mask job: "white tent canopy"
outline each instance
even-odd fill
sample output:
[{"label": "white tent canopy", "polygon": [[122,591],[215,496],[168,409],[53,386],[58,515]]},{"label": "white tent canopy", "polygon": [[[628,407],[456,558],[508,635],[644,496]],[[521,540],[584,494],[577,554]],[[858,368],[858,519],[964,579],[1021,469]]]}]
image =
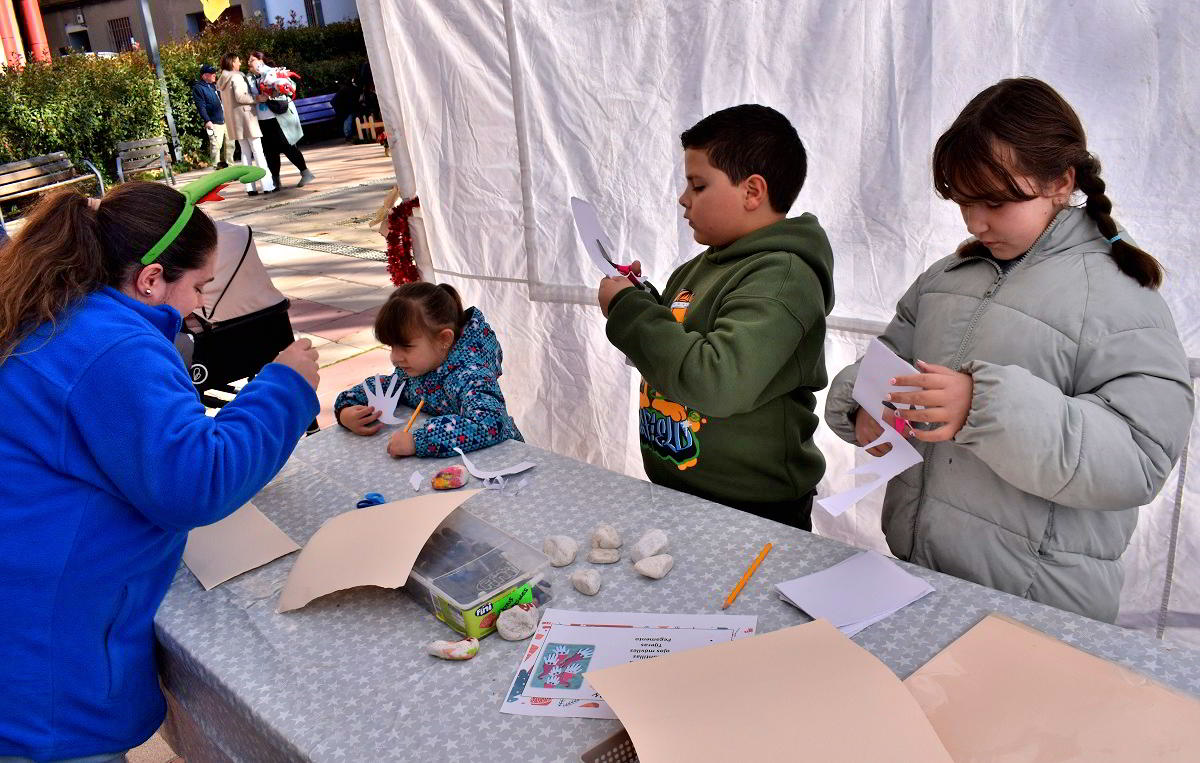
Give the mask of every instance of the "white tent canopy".
[{"label": "white tent canopy", "polygon": [[[1194,211],[1200,188],[1195,162],[1200,91],[1191,84],[1199,67],[1200,7],[1157,0],[1134,4],[1122,0],[964,3],[921,0],[834,3],[817,0],[466,0],[452,5],[385,0],[358,3],[403,194],[421,196],[417,236],[425,277],[454,283],[494,323],[507,353],[503,385],[512,413],[530,442],[606,467],[640,474],[632,372],[608,343],[594,297],[598,277],[575,241],[567,200],[574,194],[595,202],[623,260],[641,259],[650,278],[661,285],[674,267],[698,252],[675,201],[683,185],[678,134],[711,111],[747,101],[771,105],[793,120],[809,152],[809,178],[792,212],[811,211],[820,218],[834,244],[837,303],[826,352],[830,375],[855,358],[916,275],[966,237],[956,207],[933,193],[928,161],[936,138],[975,93],[1004,76],[1033,75],[1049,81],[1075,106],[1102,161],[1115,218],[1167,266],[1167,296],[1190,357],[1200,356],[1199,269],[1187,259],[1200,245]],[[1144,510],[1127,560],[1121,622],[1172,637],[1193,638],[1200,614],[1200,518],[1182,509],[1194,505],[1198,484],[1184,461],[1156,501]],[[877,496],[836,521],[814,512],[819,533],[882,550]],[[855,452],[822,427],[817,438],[830,463],[823,491],[842,489]]]}]

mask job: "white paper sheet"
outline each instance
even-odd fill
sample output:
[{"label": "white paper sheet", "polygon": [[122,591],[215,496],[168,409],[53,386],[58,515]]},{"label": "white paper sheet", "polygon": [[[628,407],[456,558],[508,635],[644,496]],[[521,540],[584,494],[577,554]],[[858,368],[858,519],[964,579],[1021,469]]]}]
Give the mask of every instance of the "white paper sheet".
[{"label": "white paper sheet", "polygon": [[624,277],[604,256],[604,250],[611,257],[615,257],[615,247],[601,225],[595,208],[588,202],[572,196],[570,204],[579,236],[589,257],[599,270],[607,277]]},{"label": "white paper sheet", "polygon": [[536,466],[534,462],[521,462],[517,464],[495,470],[485,470],[478,467],[469,459],[460,448],[452,449],[459,454],[464,465],[470,474],[478,479],[486,481],[485,487],[502,487],[503,482],[495,483],[495,479],[524,472]]},{"label": "white paper sheet", "polygon": [[232,514],[213,524],[196,528],[189,532],[183,555],[184,562],[207,591],[222,583],[299,549],[297,544],[251,503],[247,503]]},{"label": "white paper sheet", "polygon": [[815,619],[825,618],[849,637],[934,591],[927,582],[903,570],[893,561],[873,551],[864,551],[824,570],[775,585],[781,597]]},{"label": "white paper sheet", "polygon": [[424,477],[418,472],[414,472],[411,476],[409,481],[411,486],[415,492],[420,492],[424,483]]},{"label": "white paper sheet", "polygon": [[919,373],[913,366],[897,356],[885,345],[877,339],[872,339],[860,363],[852,395],[855,401],[875,419],[884,430],[878,439],[859,450],[866,451],[885,443],[892,445],[890,451],[882,456],[867,455],[871,460],[849,471],[850,475],[873,475],[874,479],[843,492],[817,499],[816,503],[832,516],[839,516],[863,498],[883,486],[893,477],[921,462],[921,455],[904,437],[885,421],[883,400],[890,391],[913,391],[916,387],[900,387],[889,384],[891,378]]},{"label": "white paper sheet", "polygon": [[[400,401],[400,395],[407,382],[401,382],[398,377],[388,377],[376,375],[373,391],[367,384],[363,384],[369,406],[381,411],[380,422],[392,425],[400,424],[406,422],[396,417],[395,412]],[[385,381],[389,383],[384,387]]]},{"label": "white paper sheet", "polygon": [[531,640],[500,711],[509,714],[604,718],[617,717],[581,676],[583,672],[728,641],[753,635],[757,626],[757,616],[654,614],[650,613],[588,612],[546,609]]}]

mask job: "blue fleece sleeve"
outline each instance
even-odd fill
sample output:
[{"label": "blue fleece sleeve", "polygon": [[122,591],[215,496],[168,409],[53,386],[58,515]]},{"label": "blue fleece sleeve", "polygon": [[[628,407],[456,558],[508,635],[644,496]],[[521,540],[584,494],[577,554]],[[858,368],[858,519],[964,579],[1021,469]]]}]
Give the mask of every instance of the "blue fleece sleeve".
[{"label": "blue fleece sleeve", "polygon": [[453,455],[455,446],[467,453],[495,445],[509,438],[507,423],[509,418],[498,380],[492,371],[482,366],[455,373],[453,386],[446,386],[459,410],[455,413],[432,417],[421,427],[413,430],[415,455],[423,457],[444,457]]},{"label": "blue fleece sleeve", "polygon": [[[297,372],[278,363],[269,364],[214,417],[207,416],[182,361],[170,343],[136,335],[115,345],[93,362],[67,397],[69,412],[89,454],[112,483],[112,489],[152,521],[165,528],[180,531],[218,521],[246,502],[271,480],[283,466],[320,408],[315,392]],[[63,468],[70,470],[71,453],[63,453]]]}]

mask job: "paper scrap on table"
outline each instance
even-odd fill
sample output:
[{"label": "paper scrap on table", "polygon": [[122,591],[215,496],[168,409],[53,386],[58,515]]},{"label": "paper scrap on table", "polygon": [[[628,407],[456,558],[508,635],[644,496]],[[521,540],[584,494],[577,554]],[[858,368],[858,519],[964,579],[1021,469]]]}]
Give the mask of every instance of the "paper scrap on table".
[{"label": "paper scrap on table", "polygon": [[866,451],[886,443],[891,445],[889,452],[878,457],[866,453],[868,461],[850,471],[849,475],[871,475],[875,478],[866,483],[836,494],[817,499],[816,503],[832,516],[839,516],[860,500],[884,485],[894,477],[922,461],[921,455],[904,437],[885,421],[883,401],[889,392],[915,390],[919,388],[893,386],[889,382],[894,377],[919,373],[916,368],[899,357],[878,339],[873,339],[860,363],[852,395],[853,399],[883,428],[880,438],[857,450]]},{"label": "paper scrap on table", "polygon": [[[499,478],[524,472],[536,466],[534,462],[523,462],[496,470],[487,470],[477,467],[465,454],[461,449],[456,447],[452,449],[459,454],[464,465],[471,475],[486,482]],[[486,485],[486,487],[501,487],[503,482]]]},{"label": "paper scrap on table", "polygon": [[874,551],[863,551],[824,570],[775,585],[781,597],[814,618],[827,620],[849,637],[935,591],[926,581],[907,572],[892,560]]},{"label": "paper scrap on table", "polygon": [[613,709],[628,732],[642,763],[685,760],[694,763],[792,759],[862,761],[886,760],[931,762],[951,760],[916,702],[888,667],[822,619],[770,633],[586,673],[585,677]]},{"label": "paper scrap on table", "polygon": [[205,589],[209,590],[232,578],[266,564],[301,548],[250,502],[225,518],[213,524],[195,528],[189,532],[183,554],[183,561]]},{"label": "paper scrap on table", "polygon": [[949,753],[958,761],[1019,760],[1032,763],[1069,760],[1093,762],[1195,760],[1200,747],[1200,701],[1154,681],[1127,668],[1082,651],[1005,616],[989,615],[906,679],[904,684],[920,704]]},{"label": "paper scrap on table", "polygon": [[414,472],[411,476],[409,481],[411,486],[415,492],[420,492],[424,482],[423,476],[418,472]]},{"label": "paper scrap on table", "polygon": [[406,381],[400,381],[398,376],[386,377],[382,375],[376,375],[374,383],[374,390],[364,382],[363,386],[369,406],[381,412],[379,421],[385,424],[395,425],[406,422],[397,417],[395,413],[400,402],[400,395],[406,385]]},{"label": "paper scrap on table", "polygon": [[611,612],[583,612],[550,608],[544,611],[501,708],[507,714],[603,718],[615,718],[613,711],[582,677],[585,671],[752,636],[757,626],[757,616],[711,615],[687,615]]},{"label": "paper scrap on table", "polygon": [[277,613],[301,608],[318,597],[343,589],[366,585],[395,588],[405,584],[417,556],[434,531],[451,512],[479,490],[434,493],[347,512],[326,521],[311,538],[297,559],[279,599]]}]

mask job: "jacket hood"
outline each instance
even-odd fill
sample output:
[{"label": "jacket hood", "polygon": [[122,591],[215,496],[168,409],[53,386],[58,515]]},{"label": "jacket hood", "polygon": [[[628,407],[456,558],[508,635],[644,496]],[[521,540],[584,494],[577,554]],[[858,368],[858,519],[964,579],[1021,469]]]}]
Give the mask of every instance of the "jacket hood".
[{"label": "jacket hood", "polygon": [[827,237],[816,216],[808,212],[797,217],[785,219],[752,232],[723,247],[709,249],[703,255],[713,263],[727,263],[746,256],[773,251],[789,252],[804,261],[816,275],[821,286],[826,313],[832,310],[834,296],[832,251]]}]

